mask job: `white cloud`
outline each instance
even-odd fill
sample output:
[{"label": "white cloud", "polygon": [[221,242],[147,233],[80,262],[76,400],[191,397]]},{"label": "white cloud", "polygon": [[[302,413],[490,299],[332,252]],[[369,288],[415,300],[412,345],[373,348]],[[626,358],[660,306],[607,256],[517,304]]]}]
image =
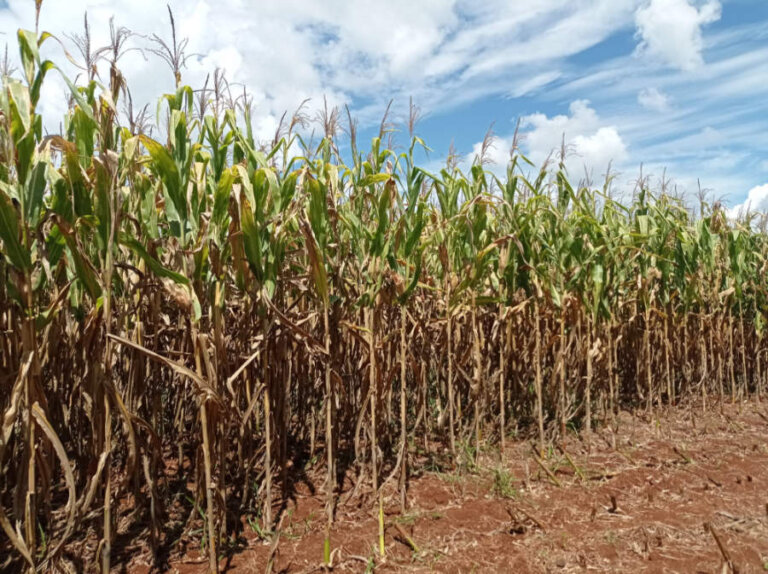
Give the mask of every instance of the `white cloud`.
[{"label": "white cloud", "polygon": [[578,100],[571,103],[568,115],[558,115],[550,117],[540,113],[523,117],[524,137],[524,145],[527,150],[529,158],[537,165],[541,165],[553,151],[560,149],[563,139],[568,150],[566,166],[572,176],[579,177],[584,173],[584,169],[595,177],[603,174],[610,163],[620,163],[627,159],[627,147],[616,127],[603,122],[587,100]]},{"label": "white cloud", "polygon": [[[767,180],[768,160],[761,166],[762,156],[759,150],[768,149],[768,83],[768,52],[764,19],[761,24],[733,25],[724,20],[704,33],[706,65],[684,73],[659,66],[652,58],[623,55],[572,70],[565,67],[563,78],[541,95],[553,101],[571,101],[589,95],[592,107],[599,110],[606,123],[615,126],[630,150],[630,156],[621,168],[621,179],[634,179],[642,163],[644,174],[652,173],[658,180],[664,170],[678,185],[678,191],[690,197],[695,196],[699,183],[717,197],[741,203],[748,188]],[[661,122],[659,112],[638,105],[640,91],[653,87],[666,96],[668,105]],[[723,2],[723,10],[735,13],[746,7]]]},{"label": "white cloud", "polygon": [[688,0],[650,0],[650,2],[638,9],[635,15],[637,33],[641,41],[638,47],[639,52],[661,60],[674,67],[684,70],[691,70],[703,65],[703,44],[701,27],[721,19],[721,6],[719,0],[708,0],[698,8]]},{"label": "white cloud", "polygon": [[[481,58],[475,59],[463,75],[469,79],[479,75],[507,70],[511,66],[541,62],[576,54],[601,41],[622,27],[630,16],[638,0],[589,0],[577,3],[560,0],[547,0],[534,3],[540,9],[520,10],[511,2],[507,3],[519,12],[517,25],[512,28],[514,35],[505,34],[504,49],[500,50],[497,44]],[[481,38],[481,45],[489,40]]]},{"label": "white cloud", "polygon": [[[180,37],[189,37],[188,54],[193,54],[183,75],[184,82],[198,87],[217,65],[226,69],[229,81],[247,86],[254,100],[256,119],[269,118],[275,122],[285,110],[291,111],[304,99],[311,98],[316,108],[327,94],[330,103],[355,103],[354,110],[364,126],[377,122],[387,100],[394,97],[397,105],[405,106],[411,94],[425,111],[434,112],[488,96],[531,93],[556,78],[558,65],[567,57],[595,45],[618,30],[629,28],[638,0],[585,0],[576,4],[566,0],[541,0],[524,11],[514,1],[490,0],[480,5],[470,0],[395,0],[385,3],[374,0],[330,0],[320,3],[313,0],[260,0],[257,9],[243,0],[171,0]],[[39,28],[56,34],[74,51],[64,34],[81,31],[84,11],[88,12],[94,46],[104,45],[108,39],[108,19],[114,15],[116,24],[143,35],[132,40],[132,46],[147,49],[150,34],[169,38],[168,14],[164,3],[153,0],[45,0]],[[120,61],[136,103],[149,103],[152,113],[158,96],[173,89],[173,76],[157,57],[131,52]],[[34,4],[28,0],[8,0],[6,8],[0,8],[0,29],[10,41],[12,54],[16,28],[34,28]],[[50,41],[45,53],[74,75],[56,43]],[[58,113],[55,102],[64,96],[58,86],[43,98],[50,104],[40,109]]]},{"label": "white cloud", "polygon": [[[215,67],[224,67],[236,95],[246,86],[254,101],[254,132],[263,140],[271,139],[281,115],[309,97],[311,117],[327,95],[329,104],[349,103],[363,130],[377,125],[387,100],[394,98],[393,117],[404,118],[409,95],[432,118],[430,130],[441,121],[440,137],[423,133],[432,145],[456,135],[458,147],[469,152],[468,126],[475,117],[483,116],[476,138],[495,111],[470,107],[471,103],[527,96],[546,106],[574,101],[570,110],[560,115],[533,114],[525,119],[523,148],[538,164],[559,147],[564,132],[571,151],[567,165],[574,179],[582,176],[585,163],[597,181],[611,158],[628,179],[641,165],[660,173],[663,168],[692,191],[698,179],[719,194],[739,197],[768,171],[759,150],[768,148],[768,53],[764,21],[735,26],[733,18],[706,29],[725,10],[736,12],[732,3],[707,0],[540,0],[521,10],[520,3],[507,0],[393,0],[387,4],[372,0],[260,0],[256,3],[237,0],[170,0],[181,37],[189,37],[189,60],[182,80],[198,88]],[[144,36],[131,39],[131,46],[147,48],[149,35],[170,36],[165,2],[147,0],[44,0],[40,28],[55,33],[75,53],[65,34],[82,30],[83,11],[88,11],[94,45],[101,46],[108,40],[108,18]],[[173,90],[173,75],[157,57],[130,51],[119,62],[138,106],[149,102],[149,114],[154,117],[158,95]],[[34,3],[29,0],[8,0],[0,11],[0,27],[14,57],[16,28],[34,28]],[[52,71],[43,89],[40,106],[49,131],[57,130],[66,104],[66,88]],[[639,45],[636,54],[586,49],[636,30]],[[511,138],[497,140],[489,155],[500,165],[506,164]],[[76,76],[54,41],[48,41],[42,52]],[[449,111],[461,105],[466,121],[453,123]]]},{"label": "white cloud", "polygon": [[768,184],[763,184],[750,189],[744,202],[736,205],[730,209],[728,213],[730,217],[735,219],[749,211],[756,212],[768,213]]},{"label": "white cloud", "polygon": [[[236,95],[246,86],[253,98],[255,119],[267,125],[276,122],[284,111],[292,112],[300,102],[311,97],[314,109],[320,106],[325,95],[331,105],[350,101],[352,97],[383,93],[382,86],[392,86],[394,90],[409,82],[418,84],[424,61],[432,55],[449,31],[457,26],[456,0],[430,0],[423,2],[396,0],[385,5],[371,0],[363,0],[350,4],[341,0],[327,2],[262,0],[256,9],[242,0],[193,0],[186,2],[171,0],[179,38],[189,38],[187,67],[182,72],[183,82],[199,88],[216,67],[224,69]],[[158,96],[174,89],[172,73],[159,58],[147,52],[152,33],[169,40],[170,34],[169,18],[165,3],[152,0],[74,0],[43,2],[39,29],[52,32],[66,44],[68,49],[77,59],[78,53],[66,35],[83,31],[83,15],[87,10],[94,49],[107,43],[109,34],[108,21],[114,15],[116,24],[137,32],[129,46],[145,49],[144,55],[137,51],[126,53],[119,64],[137,104],[149,103],[153,116]],[[34,28],[34,4],[25,0],[9,0],[7,8],[0,8],[0,31],[9,39],[11,55],[15,55],[15,34],[17,27]],[[48,115],[46,126],[56,125],[63,107],[55,102],[66,102],[66,93],[54,79],[45,89],[41,111]],[[72,78],[79,72],[64,58],[59,44],[49,40],[44,53],[62,66]],[[387,33],[370,33],[372,24]]]},{"label": "white cloud", "polygon": [[669,110],[669,98],[667,95],[656,88],[643,88],[638,94],[637,99],[639,104],[643,107],[652,111],[663,112]]},{"label": "white cloud", "polygon": [[524,81],[513,89],[511,93],[511,96],[516,98],[526,96],[538,92],[542,88],[555,81],[561,76],[561,72],[554,70],[535,75],[529,79]]}]

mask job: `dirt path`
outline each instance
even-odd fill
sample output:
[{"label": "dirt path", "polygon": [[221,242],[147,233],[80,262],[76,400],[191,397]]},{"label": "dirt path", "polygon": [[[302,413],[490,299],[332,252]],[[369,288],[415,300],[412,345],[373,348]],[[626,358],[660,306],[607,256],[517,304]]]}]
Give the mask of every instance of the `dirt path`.
[{"label": "dirt path", "polygon": [[[377,522],[372,499],[359,505],[341,505],[333,533],[334,572],[469,572],[727,572],[716,536],[739,573],[768,571],[768,420],[765,405],[745,404],[739,408],[728,404],[723,414],[681,409],[653,421],[642,421],[622,412],[618,433],[606,428],[591,437],[590,445],[572,437],[565,448],[573,464],[559,451],[550,452],[545,464],[552,473],[550,478],[533,459],[529,445],[520,441],[507,450],[503,465],[497,452],[483,453],[477,467],[461,468],[452,473],[428,472],[412,480],[407,514],[401,515],[393,491],[386,508],[386,561],[381,561],[373,551],[377,544]],[[323,543],[322,492],[299,497],[285,514],[280,542],[275,555],[275,572],[303,573],[320,571]],[[247,546],[225,563],[231,572],[264,572],[271,547],[247,527]],[[171,571],[183,573],[204,572],[206,566],[194,552],[171,562]],[[402,533],[409,537],[418,550],[412,550]]]}]

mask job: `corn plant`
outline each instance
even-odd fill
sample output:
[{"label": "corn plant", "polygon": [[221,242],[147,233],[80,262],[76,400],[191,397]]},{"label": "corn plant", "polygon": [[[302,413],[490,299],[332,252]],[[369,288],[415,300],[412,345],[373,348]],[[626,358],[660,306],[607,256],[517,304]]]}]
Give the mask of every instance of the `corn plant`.
[{"label": "corn plant", "polygon": [[[303,477],[322,472],[326,520],[321,562],[331,568],[334,519],[340,497],[372,502],[379,524],[378,553],[385,554],[384,513],[393,495],[406,511],[409,475],[423,462],[413,450],[417,440],[438,468],[475,467],[485,448],[504,445],[513,427],[534,436],[540,457],[572,428],[588,434],[601,422],[616,425],[619,407],[653,413],[687,400],[705,409],[765,396],[768,245],[764,220],[754,213],[732,221],[721,205],[702,199],[695,215],[682,200],[641,180],[634,195],[619,200],[609,185],[575,184],[562,161],[535,168],[514,144],[504,173],[491,173],[482,156],[468,167],[451,162],[434,174],[417,165],[424,143],[414,132],[414,107],[404,149],[386,118],[367,149],[360,148],[353,119],[344,142],[336,110],[325,108],[317,120],[323,136],[316,142],[303,107],[280,127],[271,142],[256,141],[248,97],[233,98],[221,73],[199,91],[183,83],[185,41],[154,39],[153,48],[171,67],[175,80],[157,106],[156,125],[148,126],[144,115],[117,113],[130,93],[118,68],[120,55],[136,38],[113,26],[110,46],[100,50],[82,43],[84,61],[109,66],[107,86],[91,71],[75,82],[66,79],[72,97],[59,133],[45,135],[37,104],[47,74],[60,72],[39,53],[49,34],[19,31],[20,71],[3,76],[0,99],[0,484],[1,570],[30,572],[64,568],[69,544],[88,548],[81,559],[107,573],[115,561],[115,524],[146,525],[151,549],[158,561],[169,548],[169,517],[188,516],[181,528],[203,546],[213,573],[242,520],[278,542],[281,519]],[[81,545],[94,532],[100,544]]]}]

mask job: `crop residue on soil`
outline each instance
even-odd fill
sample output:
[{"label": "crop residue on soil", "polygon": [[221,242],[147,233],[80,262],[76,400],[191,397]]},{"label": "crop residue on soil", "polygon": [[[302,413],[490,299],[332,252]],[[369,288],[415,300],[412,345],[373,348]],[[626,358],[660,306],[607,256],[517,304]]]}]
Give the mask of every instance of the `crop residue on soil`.
[{"label": "crop residue on soil", "polygon": [[[621,413],[615,432],[609,424],[586,440],[570,437],[564,448],[553,448],[542,462],[551,475],[535,460],[528,443],[518,442],[509,447],[502,462],[497,451],[484,452],[476,464],[464,464],[453,470],[426,472],[411,480],[408,512],[401,514],[394,484],[385,497],[386,560],[376,554],[378,523],[371,494],[347,502],[347,491],[342,495],[332,535],[334,572],[564,572],[763,572],[768,566],[768,421],[762,404],[725,405],[722,413],[680,408],[649,420]],[[275,572],[300,573],[321,572],[324,520],[322,491],[311,494],[304,489],[283,513],[279,544],[264,541],[248,526],[243,530],[244,548],[221,562],[222,569],[233,572],[263,572],[271,555]],[[182,573],[205,572],[205,559],[193,551],[171,558],[170,571]],[[138,557],[130,565],[131,572],[148,570]]]}]

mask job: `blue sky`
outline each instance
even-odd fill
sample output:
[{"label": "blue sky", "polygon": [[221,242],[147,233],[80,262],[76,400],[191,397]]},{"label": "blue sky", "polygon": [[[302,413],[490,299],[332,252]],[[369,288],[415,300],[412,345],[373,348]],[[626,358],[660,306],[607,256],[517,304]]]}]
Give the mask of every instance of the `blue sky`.
[{"label": "blue sky", "polygon": [[[444,160],[451,141],[469,163],[491,122],[498,137],[491,154],[498,170],[507,157],[515,122],[521,120],[523,151],[540,164],[564,136],[571,152],[567,165],[573,180],[587,175],[599,182],[610,160],[620,186],[630,186],[641,170],[657,184],[664,172],[678,190],[692,195],[700,184],[734,208],[746,202],[753,208],[768,210],[768,2],[764,0],[494,0],[401,0],[381,1],[307,0],[191,0],[171,2],[182,35],[188,37],[191,56],[183,80],[197,86],[217,67],[223,68],[239,92],[244,84],[255,101],[257,134],[270,139],[281,113],[309,97],[312,111],[326,98],[331,105],[348,104],[359,121],[361,138],[373,135],[388,100],[393,99],[393,120],[403,126],[411,95],[424,114],[417,130],[433,150],[425,162],[436,169]],[[87,9],[95,46],[106,41],[109,17],[139,34],[168,36],[168,20],[164,5],[154,0],[44,0],[40,26],[68,42],[64,34],[82,31],[83,14]],[[136,102],[151,102],[172,87],[172,77],[159,61],[134,50],[120,61]],[[34,27],[33,1],[11,0],[0,4],[0,30],[11,40],[17,27]],[[48,119],[63,113],[62,84],[52,80],[43,93],[42,110]],[[62,62],[61,49],[51,43],[48,54]],[[131,43],[146,48],[148,39],[136,36]]]}]

